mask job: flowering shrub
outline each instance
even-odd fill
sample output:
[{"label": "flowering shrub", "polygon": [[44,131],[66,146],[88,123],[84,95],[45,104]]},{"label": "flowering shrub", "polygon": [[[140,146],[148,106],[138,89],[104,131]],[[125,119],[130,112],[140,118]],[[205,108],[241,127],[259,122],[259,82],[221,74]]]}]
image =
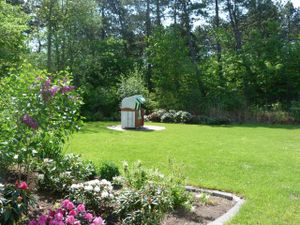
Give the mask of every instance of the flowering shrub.
[{"label": "flowering shrub", "polygon": [[62,194],[67,193],[71,185],[76,182],[81,181],[92,179],[96,174],[96,170],[94,164],[91,162],[86,162],[82,161],[79,155],[71,154],[67,154],[62,158],[58,160],[48,159],[44,159],[43,162],[39,163],[37,168],[39,173],[38,177],[38,181],[39,189],[55,192]]},{"label": "flowering shrub", "polygon": [[156,110],[147,116],[147,118],[149,121],[156,122],[167,122],[186,123],[190,123],[193,117],[189,112],[183,111],[179,110],[181,111],[170,110],[168,111],[161,109],[160,110]]},{"label": "flowering shrub", "polygon": [[98,179],[90,181],[84,183],[74,184],[72,185],[70,189],[70,193],[69,197],[76,202],[80,202],[85,204],[88,208],[94,211],[95,213],[106,214],[107,217],[112,210],[113,206],[115,202],[115,196],[113,190],[112,184],[108,181],[104,179],[102,180],[96,180]]},{"label": "flowering shrub", "polygon": [[176,124],[177,123],[188,123],[192,120],[192,116],[189,112],[183,111],[177,111],[174,116]]},{"label": "flowering shrub", "polygon": [[26,182],[22,182],[18,183],[18,181],[15,186],[13,185],[3,186],[5,185],[0,184],[0,224],[10,225],[15,224],[20,220],[22,216],[27,214],[29,205],[33,204],[33,198],[31,197],[31,193],[28,189],[28,186]]},{"label": "flowering shrub", "polygon": [[84,204],[80,204],[76,205],[71,201],[68,199],[66,199],[62,201],[60,208],[54,211],[49,209],[49,213],[47,215],[43,215],[39,216],[39,218],[35,220],[31,220],[28,225],[104,225],[104,221],[101,217],[97,217],[91,213],[87,211],[85,206]]},{"label": "flowering shrub", "polygon": [[55,158],[60,157],[62,148],[65,141],[71,133],[78,129],[81,122],[79,114],[79,109],[82,103],[81,99],[75,87],[71,85],[70,75],[66,72],[62,72],[50,75],[43,71],[35,71],[28,66],[23,66],[23,68],[17,71],[12,71],[10,76],[1,79],[0,92],[0,128],[1,132],[0,141],[0,147],[1,151],[0,160],[0,166],[7,167],[16,164],[28,171],[33,157],[46,158],[46,157]]}]

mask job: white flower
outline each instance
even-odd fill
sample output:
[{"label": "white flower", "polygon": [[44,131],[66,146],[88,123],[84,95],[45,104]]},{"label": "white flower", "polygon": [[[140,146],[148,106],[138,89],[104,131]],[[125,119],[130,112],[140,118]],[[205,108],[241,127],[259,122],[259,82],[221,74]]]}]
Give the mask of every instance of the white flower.
[{"label": "white flower", "polygon": [[77,189],[81,186],[78,184],[72,184],[70,188],[73,189]]},{"label": "white flower", "polygon": [[32,153],[33,155],[39,153],[35,150],[32,150]]},{"label": "white flower", "polygon": [[104,198],[105,198],[109,197],[109,193],[106,191],[104,191],[101,193],[101,197]]},{"label": "white flower", "polygon": [[13,158],[17,160],[18,159],[18,155],[15,155]]},{"label": "white flower", "polygon": [[100,183],[101,182],[97,179],[93,180],[83,183],[85,184],[90,185],[99,185]]},{"label": "white flower", "polygon": [[90,186],[85,186],[84,189],[86,191],[92,191],[93,189],[93,187],[89,185]]},{"label": "white flower", "polygon": [[44,178],[44,174],[38,174],[38,178],[39,180],[43,180]]},{"label": "white flower", "polygon": [[96,192],[100,192],[100,190],[99,186],[95,186],[97,187],[94,187],[94,191]]}]

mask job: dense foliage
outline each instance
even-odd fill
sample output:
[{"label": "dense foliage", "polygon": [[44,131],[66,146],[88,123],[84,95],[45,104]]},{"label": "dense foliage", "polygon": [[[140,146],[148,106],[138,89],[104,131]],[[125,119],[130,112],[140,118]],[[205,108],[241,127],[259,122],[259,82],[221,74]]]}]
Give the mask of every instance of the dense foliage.
[{"label": "dense foliage", "polygon": [[1,184],[0,185],[0,222],[1,224],[12,225],[17,224],[17,223],[23,216],[27,214],[29,206],[33,204],[33,199],[31,193],[28,188],[28,186],[26,182],[23,181],[19,183],[17,181],[16,185],[9,185],[5,186]]},{"label": "dense foliage", "polygon": [[149,224],[159,224],[165,214],[177,208],[189,209],[191,206],[191,197],[189,193],[185,191],[185,180],[178,169],[174,168],[170,168],[172,172],[168,177],[157,170],[146,169],[139,161],[130,166],[124,161],[124,179],[122,183],[123,187],[118,196],[117,199],[118,206],[115,213],[120,217],[124,224],[140,224],[144,225]]},{"label": "dense foliage", "polygon": [[104,162],[101,166],[99,170],[100,175],[101,179],[105,179],[111,181],[112,181],[114,177],[119,176],[120,174],[118,167],[112,162]]},{"label": "dense foliage", "polygon": [[71,80],[69,74],[65,72],[61,72],[56,74],[48,74],[43,71],[38,71],[34,70],[29,66],[24,65],[20,70],[12,71],[11,75],[1,79],[0,94],[0,125],[1,134],[0,139],[1,154],[0,158],[2,167],[18,165],[22,167],[27,171],[31,165],[30,160],[33,156],[41,159],[49,157],[54,158],[60,157],[63,145],[70,134],[79,129],[80,121],[79,110],[81,103],[81,98],[75,90],[75,87],[71,85]]},{"label": "dense foliage", "polygon": [[[16,66],[25,59],[36,67],[55,72],[68,69],[74,76],[74,85],[82,87],[85,105],[80,109],[88,120],[118,119],[118,110],[120,98],[137,93],[144,94],[150,102],[147,107],[150,111],[156,108],[183,110],[211,117],[228,117],[234,121],[248,121],[257,119],[256,113],[277,111],[290,113],[289,116],[297,117],[296,109],[299,101],[300,74],[299,76],[300,48],[299,32],[300,24],[300,11],[288,0],[285,4],[275,0],[254,1],[250,0],[234,1],[230,0],[202,1],[154,1],[150,0],[140,1],[77,0],[73,1],[42,0],[14,1],[7,3],[1,1],[0,10],[0,55],[1,77],[8,74],[10,66]],[[278,121],[277,114],[270,113],[271,120]],[[273,105],[279,106],[275,111]],[[291,120],[285,116],[284,121]]]}]

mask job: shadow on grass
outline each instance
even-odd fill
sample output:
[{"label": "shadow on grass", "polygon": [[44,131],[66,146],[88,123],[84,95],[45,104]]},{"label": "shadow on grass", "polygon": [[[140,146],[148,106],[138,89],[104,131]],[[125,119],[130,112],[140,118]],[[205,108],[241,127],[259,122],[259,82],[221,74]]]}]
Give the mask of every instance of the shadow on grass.
[{"label": "shadow on grass", "polygon": [[117,123],[101,122],[86,122],[82,128],[81,127],[80,133],[104,133],[102,132],[111,133],[121,133],[116,131],[108,129],[107,126],[116,125]]}]

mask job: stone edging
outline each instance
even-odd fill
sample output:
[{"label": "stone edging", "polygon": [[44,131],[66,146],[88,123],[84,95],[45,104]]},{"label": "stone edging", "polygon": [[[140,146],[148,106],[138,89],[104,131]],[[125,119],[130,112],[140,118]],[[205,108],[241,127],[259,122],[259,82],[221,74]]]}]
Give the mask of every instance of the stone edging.
[{"label": "stone edging", "polygon": [[208,224],[209,225],[223,225],[235,216],[238,212],[241,207],[245,202],[246,201],[242,198],[235,195],[234,194],[216,190],[212,190],[200,188],[198,188],[190,186],[186,186],[186,190],[188,191],[195,192],[201,192],[209,194],[213,196],[215,196],[225,198],[229,200],[233,200],[236,202],[235,205],[224,214]]}]

